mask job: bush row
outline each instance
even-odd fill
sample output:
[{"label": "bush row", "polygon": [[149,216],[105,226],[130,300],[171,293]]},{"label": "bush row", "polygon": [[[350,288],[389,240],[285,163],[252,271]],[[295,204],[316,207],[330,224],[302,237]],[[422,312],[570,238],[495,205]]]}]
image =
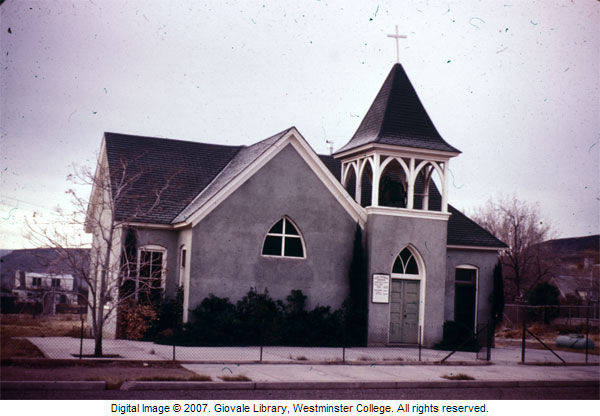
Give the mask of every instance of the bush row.
[{"label": "bush row", "polygon": [[[261,294],[252,288],[244,297],[234,304],[227,298],[222,298],[212,295],[204,299],[191,313],[191,321],[181,326],[181,316],[175,312],[182,310],[178,301],[165,301],[159,308],[155,318],[147,321],[145,334],[139,338],[150,340],[160,343],[193,346],[238,346],[261,345],[326,346],[361,345],[361,332],[352,326],[351,301],[347,300],[339,309],[333,310],[329,307],[318,306],[311,310],[306,309],[306,296],[299,290],[292,290],[284,302],[272,299],[267,290]],[[139,327],[139,322],[135,322],[135,326]]]}]

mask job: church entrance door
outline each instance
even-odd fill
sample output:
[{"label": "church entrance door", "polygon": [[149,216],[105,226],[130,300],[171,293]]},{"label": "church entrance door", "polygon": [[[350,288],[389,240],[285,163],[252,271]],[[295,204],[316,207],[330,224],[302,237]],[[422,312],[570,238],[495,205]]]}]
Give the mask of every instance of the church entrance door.
[{"label": "church entrance door", "polygon": [[414,344],[418,343],[419,317],[420,280],[392,279],[390,291],[390,316],[389,343],[399,343]]}]

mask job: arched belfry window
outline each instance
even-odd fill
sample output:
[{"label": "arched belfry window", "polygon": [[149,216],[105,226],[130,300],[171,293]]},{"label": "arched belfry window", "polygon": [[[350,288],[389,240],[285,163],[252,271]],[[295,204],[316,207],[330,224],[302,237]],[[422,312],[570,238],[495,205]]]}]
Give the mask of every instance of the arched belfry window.
[{"label": "arched belfry window", "polygon": [[304,258],[305,254],[304,245],[302,238],[298,229],[288,217],[283,217],[272,226],[265,238],[262,250],[262,255],[267,256],[287,257],[296,258]]},{"label": "arched belfry window", "polygon": [[413,254],[409,248],[404,248],[397,257],[394,263],[392,273],[397,274],[406,274],[417,275],[419,274],[419,270],[417,262]]}]

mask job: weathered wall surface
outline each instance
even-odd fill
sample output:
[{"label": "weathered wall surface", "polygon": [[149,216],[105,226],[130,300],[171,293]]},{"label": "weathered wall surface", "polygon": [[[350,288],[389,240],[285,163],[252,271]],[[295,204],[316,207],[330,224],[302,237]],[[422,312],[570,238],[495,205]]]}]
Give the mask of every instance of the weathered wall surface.
[{"label": "weathered wall surface", "polygon": [[391,274],[394,262],[400,251],[410,243],[424,261],[425,267],[425,289],[423,327],[423,344],[429,346],[439,341],[442,336],[442,327],[444,319],[444,304],[446,273],[446,248],[447,220],[414,218],[377,214],[369,214],[367,224],[368,279],[369,283],[369,322],[368,341],[370,345],[383,345],[388,343],[389,323],[389,303],[372,303],[372,280],[373,274]]},{"label": "weathered wall surface", "polygon": [[[209,294],[229,298],[233,301],[240,299],[252,288],[261,291],[267,289],[273,298],[284,300],[292,289],[301,289],[307,297],[308,307],[327,305],[338,308],[348,294],[348,272],[351,259],[356,223],[304,161],[292,146],[288,145],[193,228],[192,244],[189,306],[191,310]],[[306,246],[305,259],[266,257],[261,255],[265,234],[284,215],[289,216],[298,227]]]},{"label": "weathered wall surface", "polygon": [[477,325],[486,324],[490,316],[491,305],[490,298],[493,288],[493,271],[498,259],[498,254],[496,251],[448,249],[446,264],[447,270],[445,286],[446,296],[444,308],[444,312],[445,320],[454,320],[455,273],[456,267],[460,265],[469,265],[478,268],[477,296]]}]

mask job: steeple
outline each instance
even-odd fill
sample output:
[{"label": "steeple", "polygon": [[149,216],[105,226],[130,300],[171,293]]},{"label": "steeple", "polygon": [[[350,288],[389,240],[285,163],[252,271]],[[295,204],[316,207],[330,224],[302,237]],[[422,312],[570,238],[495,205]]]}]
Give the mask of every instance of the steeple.
[{"label": "steeple", "polygon": [[342,168],[341,177],[343,185],[359,204],[366,208],[368,214],[395,215],[447,220],[449,216],[447,205],[449,162],[451,158],[458,155],[460,151],[446,142],[440,135],[427,113],[401,64],[395,63],[357,130],[348,143],[334,153],[334,157],[341,160]]},{"label": "steeple", "polygon": [[386,79],[354,135],[348,143],[335,153],[338,154],[368,144],[374,143],[447,152],[458,154],[460,151],[447,143],[441,136],[430,119],[407,75],[401,64],[397,63],[392,68]]}]

